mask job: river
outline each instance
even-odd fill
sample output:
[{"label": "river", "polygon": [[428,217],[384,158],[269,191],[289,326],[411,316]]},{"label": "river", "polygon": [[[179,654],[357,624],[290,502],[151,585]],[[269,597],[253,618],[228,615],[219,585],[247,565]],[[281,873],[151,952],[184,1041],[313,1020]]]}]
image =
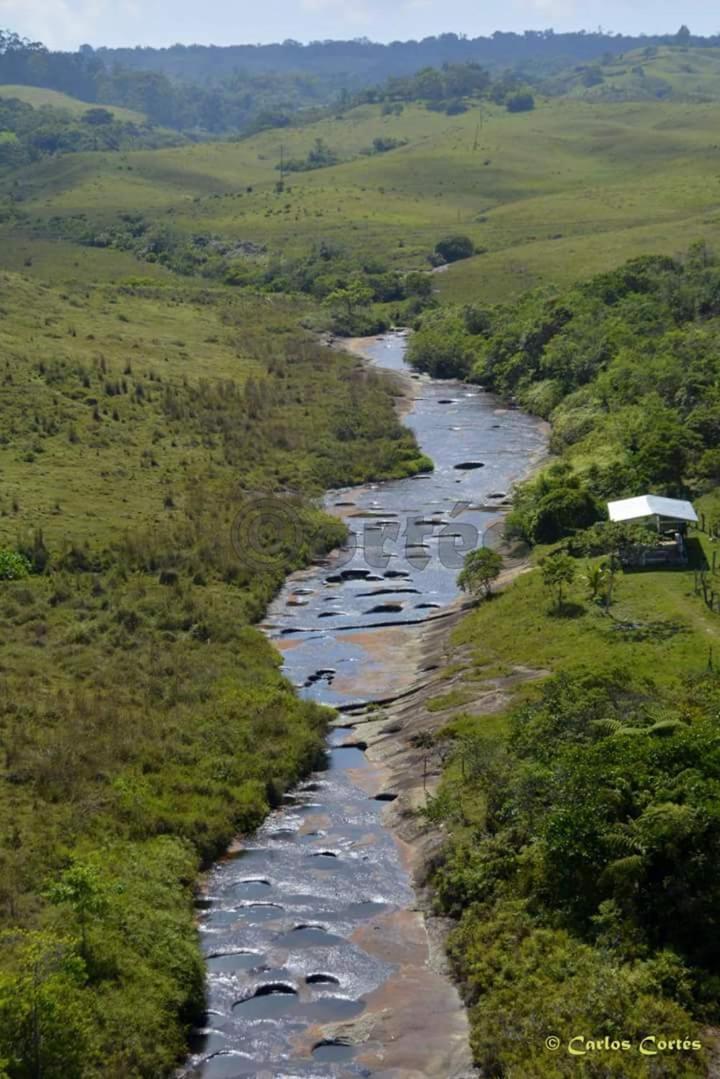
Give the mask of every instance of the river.
[{"label": "river", "polygon": [[[264,824],[211,870],[199,920],[208,978],[208,1011],[204,1028],[196,1033],[184,1076],[211,1079],[250,1076],[266,1079],[424,1075],[447,1079],[448,1072],[424,1072],[422,1034],[399,1067],[386,1071],[377,1003],[402,969],[412,984],[414,967],[405,942],[389,933],[417,903],[398,838],[382,823],[387,800],[382,773],[353,742],[353,729],[338,727],[328,736],[326,768],[306,780]],[[303,695],[337,708],[402,692],[415,672],[403,663],[401,634],[405,628],[437,617],[457,596],[456,576],[465,550],[475,545],[498,518],[513,483],[527,475],[546,448],[542,424],[475,387],[413,375],[411,407],[405,419],[436,470],[423,476],[330,493],[327,508],[342,515],[351,529],[352,543],[328,562],[293,576],[269,609],[264,629],[283,652],[285,673]],[[366,343],[363,352],[371,364],[407,374],[405,334],[390,334]],[[342,1037],[342,1030],[353,1028],[354,1038]]]}]

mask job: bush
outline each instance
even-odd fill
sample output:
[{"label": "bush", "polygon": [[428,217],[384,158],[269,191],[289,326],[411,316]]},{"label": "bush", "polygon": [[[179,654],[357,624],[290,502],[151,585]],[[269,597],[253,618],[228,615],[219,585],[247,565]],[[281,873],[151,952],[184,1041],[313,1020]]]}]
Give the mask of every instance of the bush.
[{"label": "bush", "polygon": [[424,315],[420,329],[410,339],[407,355],[408,362],[416,369],[440,378],[466,378],[471,371],[475,356],[463,332],[463,327],[455,315],[443,309]]},{"label": "bush", "polygon": [[31,569],[31,564],[25,556],[13,550],[5,549],[0,549],[0,580],[16,580],[29,576]]},{"label": "bush", "polygon": [[468,258],[472,256],[475,252],[474,242],[468,237],[463,235],[453,235],[440,240],[435,247],[435,254],[439,256],[448,263]]},{"label": "bush", "polygon": [[601,518],[602,511],[593,494],[569,466],[561,463],[553,466],[541,475],[533,482],[522,485],[517,491],[513,510],[507,517],[506,530],[509,537],[522,539],[533,544],[547,544],[554,543],[566,536],[589,527]]},{"label": "bush", "polygon": [[533,95],[529,92],[519,92],[510,96],[506,102],[506,110],[512,113],[518,113],[528,111],[532,111],[535,107],[535,100]]},{"label": "bush", "polygon": [[[673,955],[635,964],[617,962],[616,958],[577,940],[564,930],[536,927],[520,902],[505,902],[493,908],[470,909],[450,939],[450,954],[471,1006],[472,1046],[475,1061],[487,1076],[516,1075],[529,1079],[584,1075],[607,1079],[647,1079],[647,1062],[637,1051],[638,1043],[649,1034],[673,1031],[676,1037],[698,1038],[697,1026],[680,1002],[663,995],[668,980],[672,978],[679,996],[686,997],[687,972]],[[584,1056],[580,1074],[578,1059],[567,1052],[567,1044],[577,1036],[629,1040],[634,1050],[600,1053]],[[696,1051],[683,1054],[682,1072],[669,1054],[665,1064],[660,1055],[653,1062],[653,1076],[664,1079],[682,1075],[684,1079],[705,1074],[702,1055]],[[548,1071],[548,1051],[544,1042],[549,1032],[560,1039],[561,1051],[553,1056],[552,1072]]]}]

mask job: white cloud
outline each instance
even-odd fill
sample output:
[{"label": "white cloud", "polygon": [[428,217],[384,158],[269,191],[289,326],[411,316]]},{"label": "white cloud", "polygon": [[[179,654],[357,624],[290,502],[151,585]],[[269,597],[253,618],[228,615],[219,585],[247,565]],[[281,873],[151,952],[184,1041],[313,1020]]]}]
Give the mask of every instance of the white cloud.
[{"label": "white cloud", "polygon": [[365,23],[373,17],[372,9],[365,4],[355,3],[349,6],[345,0],[301,0],[301,5],[304,10],[315,14],[320,13],[326,13],[347,24],[357,26]]},{"label": "white cloud", "polygon": [[[0,0],[0,26],[15,30],[23,36],[40,41],[54,49],[75,49],[81,42],[97,40],[104,20],[110,11],[117,11],[117,4],[111,5],[110,0]],[[137,15],[137,9],[134,4],[126,4],[127,16]]]},{"label": "white cloud", "polygon": [[521,8],[533,12],[552,18],[570,18],[576,15],[577,9],[576,0],[527,0],[516,5]]}]

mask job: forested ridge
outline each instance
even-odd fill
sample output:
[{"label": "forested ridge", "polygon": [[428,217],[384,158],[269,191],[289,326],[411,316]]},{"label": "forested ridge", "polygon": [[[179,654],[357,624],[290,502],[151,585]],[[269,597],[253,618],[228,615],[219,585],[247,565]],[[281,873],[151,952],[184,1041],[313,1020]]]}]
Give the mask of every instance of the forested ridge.
[{"label": "forested ridge", "polygon": [[565,92],[576,71],[590,86],[604,79],[598,65],[611,64],[616,57],[641,49],[651,53],[659,47],[679,45],[686,50],[716,48],[720,37],[694,37],[684,25],[676,34],[632,37],[594,32],[563,33],[527,30],[524,34],[498,32],[489,37],[470,38],[450,33],[417,41],[395,42],[385,45],[364,40],[225,46],[176,45],[165,49],[142,48],[112,49],[84,46],[76,53],[52,51],[9,30],[0,31],[0,83],[39,86],[62,91],[89,103],[122,105],[143,112],[153,124],[198,133],[244,132],[289,124],[300,109],[345,108],[370,88],[381,88],[390,80],[403,80],[422,70],[470,65],[484,67],[494,80],[511,79],[521,84],[529,81],[549,92]]}]

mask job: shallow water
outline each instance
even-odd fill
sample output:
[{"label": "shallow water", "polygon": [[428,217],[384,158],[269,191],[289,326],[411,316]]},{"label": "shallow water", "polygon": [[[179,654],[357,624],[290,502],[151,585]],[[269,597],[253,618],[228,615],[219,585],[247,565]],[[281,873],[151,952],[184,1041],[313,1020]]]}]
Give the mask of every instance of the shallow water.
[{"label": "shallow water", "polygon": [[[387,913],[412,907],[415,897],[393,836],[381,823],[385,803],[371,796],[373,771],[360,748],[341,748],[356,735],[343,728],[328,736],[327,767],[298,788],[247,842],[242,852],[217,864],[209,876],[208,894],[198,912],[203,946],[208,959],[208,1013],[205,1027],[194,1037],[193,1054],[182,1074],[207,1079],[252,1075],[264,1078],[369,1076],[350,1045],[327,1043],[314,1027],[360,1016],[369,993],[381,986],[395,968],[352,941],[353,932]],[[406,418],[424,452],[436,462],[434,474],[332,493],[327,506],[345,515],[356,541],[328,566],[315,567],[290,581],[269,610],[266,631],[283,648],[286,674],[306,697],[339,707],[358,700],[357,686],[363,686],[362,699],[373,699],[373,684],[383,667],[382,649],[368,648],[368,636],[384,625],[421,622],[457,597],[456,578],[465,546],[474,545],[498,516],[497,503],[530,468],[545,447],[541,424],[518,411],[506,410],[490,395],[458,383],[418,379],[413,410]],[[406,338],[396,333],[377,340],[367,351],[373,363],[403,371]]]}]

